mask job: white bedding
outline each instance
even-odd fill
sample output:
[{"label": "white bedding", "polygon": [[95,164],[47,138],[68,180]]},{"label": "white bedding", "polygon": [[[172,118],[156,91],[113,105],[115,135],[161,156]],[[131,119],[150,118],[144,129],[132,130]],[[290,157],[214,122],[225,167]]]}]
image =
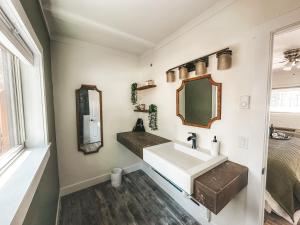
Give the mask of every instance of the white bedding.
[{"label": "white bedding", "polygon": [[299,220],[300,220],[300,210],[296,211],[294,214],[294,223],[291,218],[281,207],[273,198],[268,191],[266,191],[265,196],[265,203],[266,201],[265,208],[268,213],[269,213],[272,211],[289,222],[290,223],[294,225],[297,225]]}]

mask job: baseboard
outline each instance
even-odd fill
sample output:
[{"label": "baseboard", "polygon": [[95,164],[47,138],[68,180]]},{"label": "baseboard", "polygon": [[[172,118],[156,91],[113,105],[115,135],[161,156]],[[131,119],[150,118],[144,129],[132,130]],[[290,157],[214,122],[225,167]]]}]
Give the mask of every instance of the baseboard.
[{"label": "baseboard", "polygon": [[[61,196],[64,196],[75,192],[92,186],[106,181],[110,180],[110,173],[109,173],[88,179],[85,180],[80,182],[65,186],[60,188],[60,192]],[[123,169],[123,170],[125,174],[133,172],[142,168],[142,164],[141,163],[137,163],[124,168]]]},{"label": "baseboard", "polygon": [[56,222],[54,223],[57,225],[59,224],[60,215],[61,205],[61,200],[60,202],[61,198],[61,195],[59,194],[57,206],[56,218]]}]

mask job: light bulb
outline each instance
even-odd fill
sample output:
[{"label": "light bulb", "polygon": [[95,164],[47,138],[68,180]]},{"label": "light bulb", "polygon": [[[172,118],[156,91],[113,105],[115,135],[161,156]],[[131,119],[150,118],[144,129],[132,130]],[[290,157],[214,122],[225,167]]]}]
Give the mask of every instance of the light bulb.
[{"label": "light bulb", "polygon": [[294,62],[289,61],[289,62],[284,65],[283,70],[286,71],[291,71],[293,66],[294,66]]}]

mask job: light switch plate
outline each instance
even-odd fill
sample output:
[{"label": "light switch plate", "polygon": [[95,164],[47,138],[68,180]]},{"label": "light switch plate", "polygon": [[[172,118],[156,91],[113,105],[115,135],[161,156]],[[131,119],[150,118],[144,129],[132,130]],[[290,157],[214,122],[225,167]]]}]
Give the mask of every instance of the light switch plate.
[{"label": "light switch plate", "polygon": [[250,96],[246,95],[245,96],[241,96],[240,99],[240,105],[239,103],[240,109],[250,109]]},{"label": "light switch plate", "polygon": [[238,147],[242,149],[248,149],[248,138],[247,137],[239,136],[238,139]]}]

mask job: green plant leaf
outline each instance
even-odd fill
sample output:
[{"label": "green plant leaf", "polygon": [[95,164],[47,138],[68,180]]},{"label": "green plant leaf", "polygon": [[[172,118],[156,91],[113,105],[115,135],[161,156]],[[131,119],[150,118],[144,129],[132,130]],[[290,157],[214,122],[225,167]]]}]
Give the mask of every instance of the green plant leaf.
[{"label": "green plant leaf", "polygon": [[134,106],[137,102],[137,83],[132,83],[131,86],[131,101]]},{"label": "green plant leaf", "polygon": [[152,104],[150,105],[149,106],[149,113],[148,117],[149,121],[149,126],[151,129],[152,130],[156,130],[158,129],[157,122],[157,106],[153,104]]}]

